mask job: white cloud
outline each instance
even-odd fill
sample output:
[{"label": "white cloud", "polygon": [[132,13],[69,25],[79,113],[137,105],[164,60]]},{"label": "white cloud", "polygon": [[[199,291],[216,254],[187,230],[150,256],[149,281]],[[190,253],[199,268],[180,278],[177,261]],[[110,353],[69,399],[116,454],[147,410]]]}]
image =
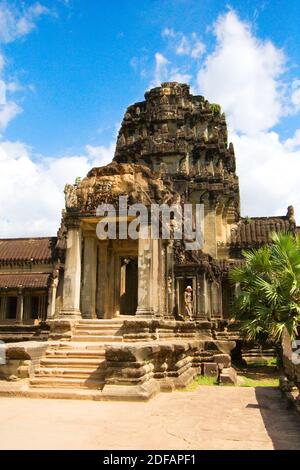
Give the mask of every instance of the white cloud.
[{"label": "white cloud", "polygon": [[176,36],[176,35],[175,31],[171,28],[164,28],[162,32],[162,37],[169,38],[175,38]]},{"label": "white cloud", "polygon": [[289,150],[294,150],[298,148],[299,147],[300,149],[300,129],[297,129],[293,137],[286,140],[285,144],[285,148]]},{"label": "white cloud", "polygon": [[300,149],[296,151],[292,149],[288,150],[286,143],[281,143],[278,134],[274,132],[261,132],[254,138],[248,135],[231,134],[231,139],[234,143],[237,159],[237,170],[240,181],[241,200],[242,214],[252,216],[281,215],[285,215],[287,206],[291,204],[295,206],[296,212],[296,216],[300,214],[300,198],[299,185],[300,163]]},{"label": "white cloud", "polygon": [[190,74],[181,72],[179,69],[171,69],[169,73],[168,72],[168,77],[167,81],[173,81],[181,83],[188,83],[191,81],[192,77],[192,75]]},{"label": "white cloud", "polygon": [[205,63],[198,72],[197,78],[198,86],[208,100],[221,104],[227,115],[229,123],[234,130],[249,134],[269,129],[278,122],[283,113],[283,96],[279,79],[284,71],[285,58],[283,52],[275,47],[270,41],[263,41],[254,36],[249,25],[241,21],[232,10],[218,19],[214,26],[214,32],[217,42],[215,50],[206,59]]},{"label": "white cloud", "polygon": [[168,66],[169,62],[165,56],[159,52],[155,53],[155,66],[154,77],[150,85],[150,87],[154,87],[158,86],[167,79],[168,75]]},{"label": "white cloud", "polygon": [[294,80],[292,86],[291,102],[294,107],[294,111],[296,112],[300,111],[300,80]]},{"label": "white cloud", "polygon": [[183,35],[181,38],[179,43],[176,48],[176,54],[181,55],[189,55],[191,50],[191,48],[188,39]]},{"label": "white cloud", "polygon": [[86,152],[82,155],[57,158],[43,158],[35,159],[30,148],[22,143],[5,141],[0,143],[0,238],[8,237],[29,236],[55,235],[59,226],[61,210],[64,206],[63,188],[66,183],[73,183],[77,176],[84,177],[92,167],[104,165],[112,160],[114,147],[113,143],[106,147],[94,147],[90,145],[86,145]]},{"label": "white cloud", "polygon": [[149,86],[151,88],[155,87],[160,86],[162,82],[171,81],[176,81],[182,83],[189,83],[192,77],[191,75],[182,69],[177,67],[173,67],[170,61],[162,54],[158,52],[155,55],[155,66],[154,77],[151,82]]},{"label": "white cloud", "polygon": [[[25,36],[29,33],[36,27],[36,23],[41,16],[46,14],[50,14],[50,10],[38,2],[26,7],[24,3],[18,8],[14,5],[9,4],[7,1],[0,1],[0,43],[6,44]],[[4,77],[5,59],[4,55],[0,51],[0,137],[8,125],[18,114],[22,112],[22,108],[10,97],[6,96],[21,90],[22,86],[18,82],[9,80]]]},{"label": "white cloud", "polygon": [[6,128],[10,121],[14,119],[18,114],[22,112],[22,108],[19,105],[12,101],[8,101],[3,104],[0,104],[0,132],[3,132]]},{"label": "white cloud", "polygon": [[[217,41],[215,49],[206,59],[197,76],[198,86],[207,99],[221,104],[226,113],[231,131],[231,139],[234,144],[237,158],[237,171],[240,178],[241,204],[242,213],[252,216],[275,215],[285,214],[288,205],[293,204],[300,216],[300,199],[298,175],[300,174],[300,130],[295,133],[294,137],[284,142],[280,142],[280,136],[271,129],[291,110],[282,86],[282,77],[285,71],[285,58],[283,52],[268,41],[263,41],[254,36],[249,25],[241,21],[232,10],[220,17],[213,28]],[[293,89],[291,104],[296,108],[300,103],[299,84],[297,80],[293,85],[286,84],[287,89]]]},{"label": "white cloud", "polygon": [[[251,216],[276,215],[285,214],[288,204],[295,204],[296,214],[300,215],[300,198],[299,185],[300,163],[300,128],[295,132],[294,136],[284,141],[271,129],[284,118],[300,111],[300,80],[292,80],[288,78],[286,66],[288,62],[283,51],[277,47],[270,41],[260,39],[252,30],[251,25],[241,20],[232,9],[220,16],[210,30],[215,38],[215,46],[200,65],[194,63],[188,70],[188,75],[184,70],[184,66],[176,63],[176,57],[172,62],[168,59],[167,72],[169,76],[175,70],[179,77],[192,84],[192,90],[205,96],[209,101],[219,103],[226,114],[230,138],[235,147],[237,162],[237,172],[240,178],[241,202],[242,213]],[[171,29],[165,29],[162,35],[172,47],[175,54],[191,56],[191,39],[198,41],[194,33],[184,35]],[[199,57],[205,53],[205,45],[199,45]]]},{"label": "white cloud", "polygon": [[198,35],[194,32],[188,35],[186,35],[181,32],[177,32],[169,28],[165,28],[162,32],[162,37],[168,39],[172,48],[174,49],[177,55],[183,55],[189,56],[194,59],[199,59],[204,53],[206,48],[204,43],[199,39]]},{"label": "white cloud", "polygon": [[36,23],[41,16],[50,13],[49,9],[39,3],[36,3],[28,7],[22,9],[18,9],[4,1],[0,2],[0,42],[7,43],[11,42],[18,38],[26,35],[36,27]]},{"label": "white cloud", "polygon": [[205,44],[201,41],[198,38],[196,34],[197,33],[192,33],[192,38],[194,39],[194,43],[191,49],[191,57],[195,59],[199,59],[204,53],[206,49]]}]

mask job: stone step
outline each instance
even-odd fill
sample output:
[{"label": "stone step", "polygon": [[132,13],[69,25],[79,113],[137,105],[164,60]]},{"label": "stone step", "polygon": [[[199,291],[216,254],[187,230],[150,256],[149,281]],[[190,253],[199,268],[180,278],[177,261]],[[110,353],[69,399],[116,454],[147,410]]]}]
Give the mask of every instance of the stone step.
[{"label": "stone step", "polygon": [[124,337],[120,336],[99,335],[85,334],[78,334],[73,336],[73,341],[82,342],[122,342]]},{"label": "stone step", "polygon": [[58,346],[60,347],[52,348],[50,349],[60,350],[58,351],[67,350],[82,350],[100,352],[104,352],[105,350],[103,346],[101,345],[96,345],[92,342],[86,341],[85,343],[81,342],[79,343],[74,341],[71,341],[67,342],[63,342]]},{"label": "stone step", "polygon": [[102,325],[119,326],[123,324],[124,320],[122,318],[121,320],[117,319],[107,319],[103,320],[99,319],[81,319],[83,320],[79,320],[76,326],[83,325],[83,324],[90,325]]},{"label": "stone step", "polygon": [[80,378],[64,377],[53,377],[37,377],[30,379],[30,387],[63,388],[68,388],[70,389],[75,388],[79,388],[98,389],[99,390],[103,388],[104,382],[100,380],[88,380]]},{"label": "stone step", "polygon": [[75,329],[74,334],[72,335],[76,336],[84,334],[85,335],[92,335],[111,336],[122,336],[119,329],[109,329],[105,330],[101,328],[88,328],[84,327],[86,328],[81,328]]},{"label": "stone step", "polygon": [[[61,387],[55,388],[44,385],[41,387],[29,386],[25,389],[14,392],[14,396],[19,397],[50,399],[56,399],[89,400],[98,401],[103,400],[102,389],[97,389],[66,387]],[[0,391],[0,396],[11,396],[11,394],[6,394]]]},{"label": "stone step", "polygon": [[57,358],[59,357],[49,358],[48,357],[44,359],[41,359],[40,364],[43,367],[60,367],[73,368],[75,369],[85,367],[83,368],[94,369],[104,364],[105,361],[104,358],[92,358],[88,357],[78,358],[68,358],[70,357]]},{"label": "stone step", "polygon": [[90,369],[84,367],[79,369],[61,367],[42,367],[35,370],[35,378],[47,377],[52,378],[70,378],[81,379],[100,380],[104,378],[105,372],[104,368],[99,369],[95,368]]},{"label": "stone step", "polygon": [[47,358],[49,357],[58,358],[62,357],[77,358],[102,359],[105,355],[105,351],[103,348],[99,349],[86,349],[72,348],[68,349],[63,348],[61,349],[52,350],[52,349],[46,351],[46,355],[44,356]]},{"label": "stone step", "polygon": [[75,329],[75,331],[79,331],[83,330],[94,331],[113,332],[113,333],[118,331],[120,330],[122,325],[118,326],[110,325],[97,325],[99,324],[91,325],[83,324],[81,325],[77,325]]}]

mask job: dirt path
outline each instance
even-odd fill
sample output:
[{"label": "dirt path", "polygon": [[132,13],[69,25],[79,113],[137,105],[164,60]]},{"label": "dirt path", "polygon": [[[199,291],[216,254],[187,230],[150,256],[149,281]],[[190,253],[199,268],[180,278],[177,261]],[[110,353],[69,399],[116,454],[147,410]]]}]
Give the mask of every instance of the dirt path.
[{"label": "dirt path", "polygon": [[278,390],[274,388],[262,387],[255,388],[202,386],[194,392],[178,392],[171,394],[161,394],[148,403],[103,402],[9,398],[0,398],[0,449],[198,449],[300,449],[300,417],[292,410],[287,410]]}]

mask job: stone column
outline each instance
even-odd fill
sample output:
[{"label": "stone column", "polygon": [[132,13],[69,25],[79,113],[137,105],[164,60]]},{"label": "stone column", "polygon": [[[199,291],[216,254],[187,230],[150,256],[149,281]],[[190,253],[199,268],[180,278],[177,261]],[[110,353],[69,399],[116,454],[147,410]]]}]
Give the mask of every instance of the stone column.
[{"label": "stone column", "polygon": [[200,320],[207,320],[208,316],[208,293],[206,276],[204,272],[200,274],[199,273],[197,280],[197,318]]},{"label": "stone column", "polygon": [[215,199],[209,199],[207,195],[203,201],[204,203],[204,252],[210,254],[213,258],[217,258],[216,224],[216,203]]},{"label": "stone column", "polygon": [[221,317],[220,316],[220,297],[219,284],[215,281],[214,280],[211,284],[211,303],[212,303],[211,307],[212,313],[212,317],[217,318]]},{"label": "stone column", "polygon": [[7,297],[5,296],[1,296],[0,299],[0,320],[5,320],[6,318],[7,299]]},{"label": "stone column", "polygon": [[47,296],[45,295],[43,295],[39,297],[39,301],[38,318],[40,320],[45,320],[47,315],[46,308]]},{"label": "stone column", "polygon": [[24,308],[24,301],[23,290],[21,289],[18,290],[17,305],[16,320],[18,323],[22,323],[23,322]]},{"label": "stone column", "polygon": [[63,307],[59,316],[67,319],[81,319],[80,306],[81,276],[81,243],[82,239],[81,230],[78,223],[71,224],[68,229],[66,254],[64,278],[63,297]]},{"label": "stone column", "polygon": [[98,261],[98,266],[97,289],[97,296],[96,309],[98,318],[105,318],[107,310],[107,295],[108,291],[107,268],[108,258],[107,253],[108,245],[108,241],[104,240],[99,242],[98,247],[99,252]]},{"label": "stone column", "polygon": [[48,295],[48,299],[47,318],[49,319],[53,319],[55,315],[56,305],[56,297],[58,282],[58,278],[55,278],[51,280],[51,284],[49,288]]},{"label": "stone column", "polygon": [[136,315],[139,316],[153,317],[154,313],[153,306],[153,294],[155,295],[152,288],[153,284],[152,274],[152,240],[148,239],[139,238],[138,243],[138,305]]},{"label": "stone column", "polygon": [[165,270],[167,291],[166,294],[166,309],[165,316],[172,318],[174,317],[174,309],[176,302],[175,293],[174,270],[173,246],[174,244],[173,240],[165,240]]},{"label": "stone column", "polygon": [[107,267],[110,280],[107,284],[107,309],[105,313],[105,318],[113,318],[115,315],[115,286],[116,282],[115,275],[115,253],[113,247],[113,240],[110,240],[107,250]]},{"label": "stone column", "polygon": [[207,319],[210,320],[212,319],[212,310],[211,291],[211,281],[207,280],[206,281],[206,305]]},{"label": "stone column", "polygon": [[85,235],[84,238],[84,244],[83,267],[83,281],[81,297],[81,306],[82,316],[85,318],[96,318],[96,286],[97,264],[97,241],[93,235]]},{"label": "stone column", "polygon": [[160,291],[162,283],[160,276],[160,265],[159,261],[160,257],[159,240],[154,238],[151,242],[151,270],[152,292],[152,305],[153,311],[155,315],[159,315],[159,311]]}]

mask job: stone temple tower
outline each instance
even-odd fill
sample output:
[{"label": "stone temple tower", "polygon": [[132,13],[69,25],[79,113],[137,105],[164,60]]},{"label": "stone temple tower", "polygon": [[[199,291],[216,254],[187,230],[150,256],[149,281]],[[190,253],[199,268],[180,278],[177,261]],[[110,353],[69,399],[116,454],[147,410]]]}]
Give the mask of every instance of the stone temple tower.
[{"label": "stone temple tower", "polygon": [[229,239],[231,225],[238,221],[240,216],[239,187],[233,145],[228,143],[227,128],[225,117],[218,105],[210,104],[203,96],[192,96],[188,85],[175,82],[168,82],[145,93],[145,101],[129,106],[125,114],[118,137],[114,160],[119,163],[137,163],[148,166],[153,172],[160,172],[162,179],[172,181],[172,185],[185,202],[203,203],[205,210],[204,236],[205,240],[204,251],[214,258],[227,257],[226,246]]}]

